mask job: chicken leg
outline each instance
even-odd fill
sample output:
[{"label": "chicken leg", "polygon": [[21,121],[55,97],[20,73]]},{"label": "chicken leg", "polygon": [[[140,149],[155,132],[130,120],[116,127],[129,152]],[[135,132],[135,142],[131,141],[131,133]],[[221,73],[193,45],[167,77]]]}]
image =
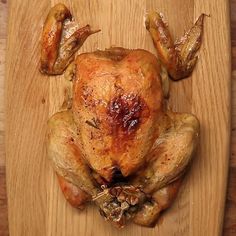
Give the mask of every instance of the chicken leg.
[{"label": "chicken leg", "polygon": [[58,175],[62,177],[67,181],[75,185],[88,194],[92,196],[98,194],[99,190],[96,185],[96,183],[91,174],[91,170],[90,169],[83,160],[81,150],[78,143],[77,138],[77,132],[79,132],[73,120],[72,111],[68,110],[66,111],[58,112],[51,117],[48,122],[47,148],[48,156],[51,161],[54,168]]},{"label": "chicken leg", "polygon": [[160,136],[155,142],[151,151],[148,158],[148,166],[144,170],[140,170],[131,182],[132,185],[142,187],[143,191],[147,194],[151,194],[160,189],[164,187],[170,183],[178,179],[185,172],[187,167],[190,162],[195,149],[198,142],[199,130],[199,122],[196,117],[190,114],[168,112],[167,115],[170,119],[165,131]]}]

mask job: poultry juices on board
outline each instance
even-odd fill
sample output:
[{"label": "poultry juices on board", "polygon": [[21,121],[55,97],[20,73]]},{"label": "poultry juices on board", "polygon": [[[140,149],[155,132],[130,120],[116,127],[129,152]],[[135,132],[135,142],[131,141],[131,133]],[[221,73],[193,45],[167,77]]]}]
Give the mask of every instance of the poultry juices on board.
[{"label": "poultry juices on board", "polygon": [[102,216],[118,227],[122,227],[129,220],[137,224],[145,226],[154,226],[161,211],[170,206],[176,196],[184,174],[188,167],[197,144],[199,133],[199,123],[197,118],[191,114],[173,112],[167,108],[166,101],[169,91],[169,75],[172,80],[178,80],[189,76],[197,61],[196,53],[200,46],[202,36],[204,15],[202,14],[190,30],[182,37],[174,43],[171,37],[166,23],[160,13],[154,11],[147,14],[145,23],[157,51],[158,57],[143,49],[128,49],[117,47],[81,54],[74,58],[75,54],[87,37],[100,31],[91,29],[90,24],[80,29],[72,19],[70,11],[62,4],[57,4],[50,11],[44,25],[41,44],[41,64],[40,71],[45,74],[54,75],[65,73],[66,80],[72,84],[70,92],[60,111],[54,114],[48,121],[47,144],[47,152],[58,178],[61,189],[69,203],[76,208],[83,209],[88,202],[93,202],[97,205]]}]

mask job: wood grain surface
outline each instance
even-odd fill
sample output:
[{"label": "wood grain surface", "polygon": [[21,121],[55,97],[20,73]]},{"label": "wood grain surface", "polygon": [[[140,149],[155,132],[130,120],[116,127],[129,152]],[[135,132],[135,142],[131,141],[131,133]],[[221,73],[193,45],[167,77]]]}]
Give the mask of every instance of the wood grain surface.
[{"label": "wood grain surface", "polygon": [[[9,15],[10,23],[8,39],[7,98],[7,151],[7,169],[9,212],[9,226],[11,235],[138,235],[146,234],[151,235],[161,234],[166,235],[220,235],[223,215],[225,181],[227,170],[227,150],[229,131],[228,111],[230,106],[229,87],[229,38],[227,32],[228,14],[226,1],[203,1],[177,0],[174,9],[172,1],[132,1],[124,8],[121,0],[111,3],[113,1],[82,1],[78,3],[66,1],[81,24],[90,23],[103,29],[102,34],[88,40],[81,51],[88,51],[113,45],[145,48],[154,52],[150,39],[143,26],[143,13],[148,9],[157,7],[163,11],[168,18],[172,32],[175,36],[179,35],[190,26],[193,20],[202,12],[210,13],[212,16],[206,23],[204,44],[201,50],[199,63],[191,79],[172,84],[172,107],[176,110],[194,112],[200,119],[202,125],[202,135],[201,144],[197,157],[174,206],[165,215],[156,229],[144,229],[137,226],[130,226],[122,231],[118,231],[106,224],[92,207],[84,212],[79,213],[71,208],[65,201],[60,192],[53,173],[45,157],[45,151],[43,147],[43,139],[45,132],[45,123],[49,115],[57,110],[62,98],[63,84],[63,78],[50,79],[40,76],[37,70],[39,45],[38,44],[39,30],[50,6],[46,1],[26,1],[20,3],[16,0],[12,0]],[[234,154],[236,150],[235,128],[236,103],[233,103],[233,121],[232,156],[230,164],[230,174],[224,231],[226,235],[235,235],[235,188],[236,178],[235,173],[236,163]],[[0,235],[7,235],[6,206],[6,200],[4,189],[4,153],[1,147],[1,176]],[[3,92],[4,54],[6,35],[5,27],[0,27],[1,45],[1,70],[0,91]],[[0,111],[0,135],[2,148],[4,135],[3,118],[3,107],[1,102]],[[1,1],[1,22],[6,22],[6,1]],[[233,32],[232,42],[235,47],[235,37]],[[236,22],[233,13],[231,22]],[[231,88],[236,91],[234,82]],[[235,71],[232,78],[236,79]],[[217,4],[217,9],[211,7]],[[138,32],[135,36],[131,32]],[[51,1],[52,5],[57,1]],[[19,35],[16,41],[15,35]]]},{"label": "wood grain surface", "polygon": [[7,2],[5,1],[0,1],[0,235],[6,236],[8,233],[7,206],[6,184],[5,171],[5,155],[4,134],[4,93],[5,59],[6,42],[7,34]]},{"label": "wood grain surface", "polygon": [[232,84],[231,88],[232,98],[231,96],[232,102],[232,107],[231,122],[232,120],[231,129],[231,153],[229,165],[229,170],[228,183],[226,203],[225,213],[224,226],[224,235],[228,236],[232,236],[236,235],[236,0],[231,0],[231,7],[230,5],[231,11],[231,35],[232,57]]}]

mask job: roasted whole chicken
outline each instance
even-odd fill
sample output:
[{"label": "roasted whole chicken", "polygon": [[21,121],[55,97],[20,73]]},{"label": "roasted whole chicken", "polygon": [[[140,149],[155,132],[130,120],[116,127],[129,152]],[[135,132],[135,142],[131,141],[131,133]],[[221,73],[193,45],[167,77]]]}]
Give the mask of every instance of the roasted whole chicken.
[{"label": "roasted whole chicken", "polygon": [[122,227],[129,221],[144,226],[154,226],[161,211],[169,207],[175,198],[181,184],[181,180],[190,163],[198,142],[199,132],[199,120],[191,114],[173,112],[167,108],[167,100],[169,91],[169,75],[173,81],[190,76],[197,61],[196,53],[200,47],[202,35],[204,15],[202,14],[190,30],[181,38],[174,43],[162,15],[154,11],[147,14],[145,22],[157,51],[158,57],[143,49],[127,49],[119,47],[113,47],[103,51],[99,50],[74,56],[87,37],[100,31],[91,29],[89,25],[79,28],[72,18],[70,11],[62,4],[57,4],[50,11],[44,25],[42,37],[41,63],[40,72],[50,75],[62,74],[65,70],[65,77],[72,87],[60,111],[53,115],[48,121],[47,144],[47,152],[58,178],[60,186],[65,197],[72,206],[82,209],[90,202],[94,203],[99,209],[101,215],[118,227]]}]

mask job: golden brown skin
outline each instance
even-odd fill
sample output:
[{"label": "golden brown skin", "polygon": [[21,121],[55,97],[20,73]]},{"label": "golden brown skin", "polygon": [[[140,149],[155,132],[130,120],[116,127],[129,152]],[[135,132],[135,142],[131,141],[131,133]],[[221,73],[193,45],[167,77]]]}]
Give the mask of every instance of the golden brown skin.
[{"label": "golden brown skin", "polygon": [[168,71],[173,80],[178,80],[187,77],[191,74],[197,61],[196,53],[201,45],[203,29],[203,21],[206,14],[201,14],[197,20],[192,28],[179,40],[174,43],[170,34],[167,24],[164,20],[162,14],[161,14],[154,11],[147,14],[145,23],[147,29],[150,33],[153,40],[154,46],[156,47],[159,57],[161,61]]},{"label": "golden brown skin", "polygon": [[[73,100],[72,108],[75,121],[80,130],[80,141],[83,148],[83,155],[91,167],[95,171],[108,181],[112,180],[114,169],[118,168],[124,176],[129,176],[139,169],[145,161],[145,157],[151,148],[154,141],[159,134],[159,129],[157,121],[162,115],[163,111],[162,103],[163,97],[160,78],[158,72],[160,66],[156,58],[149,52],[142,50],[124,50],[119,48],[109,49],[113,56],[101,55],[101,52],[82,54],[76,58],[76,80],[74,81]],[[126,54],[120,57],[115,54],[125,51]]]},{"label": "golden brown skin", "polygon": [[48,124],[47,146],[47,150],[48,156],[54,168],[58,175],[63,177],[67,181],[75,185],[91,195],[97,195],[98,191],[95,186],[95,182],[91,174],[91,170],[84,161],[79,144],[77,140],[77,128],[74,121],[71,109],[70,111],[65,111],[59,112],[55,114],[49,119]]},{"label": "golden brown skin", "polygon": [[41,62],[40,69],[41,73],[52,75],[62,74],[68,65],[73,61],[75,52],[81,47],[88,36],[95,33],[101,30],[91,30],[90,24],[84,27],[79,29],[75,29],[73,33],[70,33],[70,37],[66,38],[62,38],[63,36],[63,30],[69,30],[64,27],[65,20],[71,20],[72,17],[70,12],[67,7],[63,4],[59,3],[52,8],[51,9],[44,24],[41,43]]},{"label": "golden brown skin", "polygon": [[[130,50],[119,48],[113,48],[104,52],[86,53],[77,57],[73,89],[72,109],[57,113],[49,120],[48,155],[53,162],[54,167],[58,174],[91,196],[100,208],[103,215],[121,228],[126,220],[128,214],[130,220],[134,215],[133,211],[141,210],[135,218],[147,219],[145,211],[141,208],[155,192],[171,183],[183,175],[190,161],[197,143],[199,128],[199,124],[196,118],[190,114],[180,114],[167,111],[163,104],[164,100],[159,70],[161,69],[156,58],[149,52],[142,50]],[[121,200],[117,206],[117,196],[111,196],[109,190],[114,188],[111,181],[116,182],[116,170],[120,171],[123,177],[132,176],[125,181],[127,185],[135,188],[135,197],[138,199],[134,205],[127,205]],[[93,177],[92,170],[98,174],[111,187],[104,190],[99,186],[99,181]],[[147,222],[153,222],[157,217],[157,208],[149,208],[149,214]],[[165,208],[158,205],[158,212]],[[125,193],[129,196],[132,193]]]},{"label": "golden brown skin", "polygon": [[63,25],[64,20],[68,18],[70,19],[71,17],[70,11],[62,4],[58,4],[51,8],[51,9],[44,24],[41,43],[42,44],[41,49],[41,66],[40,68],[41,72],[46,73],[51,73],[53,72],[53,68],[58,55],[58,51],[61,39],[61,37]]},{"label": "golden brown skin", "polygon": [[[123,227],[127,221],[132,220],[137,224],[145,226],[154,226],[161,212],[170,206],[177,194],[181,180],[190,163],[198,142],[199,132],[199,123],[196,117],[190,114],[172,112],[167,109],[165,99],[169,94],[168,72],[174,79],[183,78],[191,73],[196,61],[195,55],[200,46],[202,32],[203,14],[187,34],[177,43],[173,44],[168,30],[159,13],[153,12],[147,15],[146,25],[151,34],[159,56],[160,61],[151,53],[141,49],[133,50],[115,47],[101,51],[80,54],[72,64],[66,69],[66,77],[68,85],[68,91],[61,111],[53,115],[49,120],[48,124],[47,147],[48,155],[58,176],[60,185],[65,196],[71,205],[81,209],[88,201],[92,201],[99,207],[101,215],[117,227]],[[62,65],[68,65],[71,56],[65,56]],[[56,68],[54,62],[52,71]],[[69,50],[67,55],[71,55]]]},{"label": "golden brown skin", "polygon": [[198,142],[199,134],[199,122],[196,117],[190,114],[180,113],[167,112],[168,119],[170,123],[167,123],[166,130],[164,130],[153,144],[152,149],[151,149],[147,158],[148,163],[146,168],[141,169],[132,180],[131,183],[135,185],[141,185],[144,192],[150,194],[167,185],[182,176],[187,167],[191,160],[192,154],[196,148]]}]

